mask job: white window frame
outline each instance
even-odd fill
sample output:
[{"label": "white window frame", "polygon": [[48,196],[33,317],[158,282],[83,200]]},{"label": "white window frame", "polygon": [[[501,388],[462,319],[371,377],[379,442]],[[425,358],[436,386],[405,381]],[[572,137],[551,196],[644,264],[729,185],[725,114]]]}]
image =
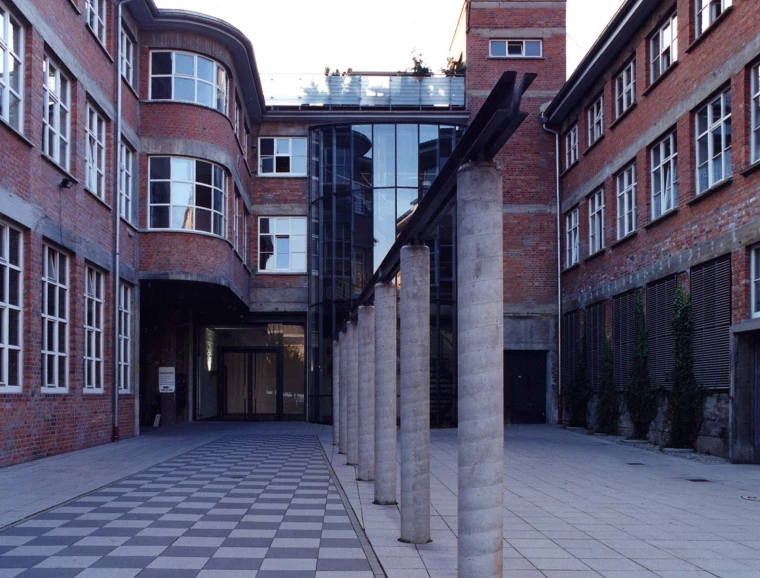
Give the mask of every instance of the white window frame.
[{"label": "white window frame", "polygon": [[132,377],[132,286],[122,282],[119,288],[119,361],[119,368],[118,383],[119,393],[126,394],[131,393]]},{"label": "white window frame", "polygon": [[105,194],[106,130],[106,120],[92,105],[88,104],[86,120],[86,142],[85,187],[100,199],[105,201]]},{"label": "white window frame", "polygon": [[[71,152],[70,132],[71,116],[71,82],[49,55],[45,55],[43,62],[43,151],[48,157],[65,170],[69,171]],[[55,86],[51,87],[49,83],[51,78]],[[65,152],[61,154],[62,146]]]},{"label": "white window frame", "polygon": [[695,0],[695,38],[698,38],[707,31],[718,18],[722,14],[732,6],[732,0]]},{"label": "white window frame", "polygon": [[[541,39],[492,39],[489,43],[489,58],[512,59],[524,59],[543,58],[543,43]],[[526,55],[528,43],[533,43],[538,45],[539,50],[539,54]],[[494,50],[495,44],[504,45],[503,54]],[[510,54],[510,48],[514,49],[519,48],[520,54],[514,53]]]},{"label": "white window frame", "polygon": [[673,13],[658,29],[650,39],[650,83],[654,83],[659,78],[678,61],[678,22],[677,13]]},{"label": "white window frame", "polygon": [[588,145],[589,147],[596,143],[604,134],[604,99],[603,95],[600,95],[587,110],[588,130]]},{"label": "white window frame", "polygon": [[125,140],[120,143],[119,160],[119,208],[121,217],[128,222],[132,223],[132,200],[133,186],[134,164],[135,152]]},{"label": "white window frame", "polygon": [[135,43],[132,37],[124,26],[121,27],[120,38],[121,44],[120,48],[121,60],[121,74],[122,76],[129,86],[134,87],[134,61]]},{"label": "white window frame", "polygon": [[634,162],[627,166],[616,175],[617,198],[617,239],[622,239],[636,231],[637,227],[636,194],[637,185],[636,172],[636,163]]},{"label": "white window frame", "polygon": [[242,259],[244,264],[248,265],[248,236],[247,229],[248,217],[248,213],[246,209],[245,204],[243,202],[242,221],[242,228],[243,242]]},{"label": "white window frame", "polygon": [[[307,217],[286,217],[269,216],[259,217],[258,254],[259,258],[257,264],[259,273],[268,274],[295,273],[302,274],[307,273],[307,252],[308,226]],[[289,246],[288,255],[288,267],[276,268],[279,256],[277,239],[287,237]],[[266,269],[262,268],[262,254],[270,254],[275,268]],[[302,222],[304,233],[292,234],[292,225],[294,221]],[[264,244],[263,237],[273,237],[271,245],[272,251],[261,251]],[[293,240],[294,236],[302,241],[303,250],[293,250]],[[293,265],[293,255],[302,255],[303,267]],[[264,220],[269,220],[270,232],[262,232]],[[287,232],[279,228],[280,222],[284,223],[289,220]],[[270,231],[273,222],[276,228],[274,232]]]},{"label": "white window frame", "polygon": [[233,246],[235,251],[239,253],[239,221],[238,223],[239,216],[239,205],[240,195],[236,192],[232,195],[233,199],[233,206],[232,227],[232,232]]},{"label": "white window frame", "polygon": [[573,166],[579,160],[579,128],[577,123],[565,134],[565,156],[566,164],[565,166],[566,170]]},{"label": "white window frame", "polygon": [[[9,393],[21,393],[23,388],[24,366],[23,344],[24,312],[24,260],[24,237],[21,230],[11,226],[4,221],[0,221],[0,394]],[[9,385],[10,357],[12,352],[16,352],[18,373],[15,385]],[[18,254],[13,261],[10,257],[10,238],[12,232],[18,239]],[[15,344],[11,345],[10,318],[12,312],[17,316]],[[15,279],[18,303],[10,303],[10,291],[12,282],[12,274]]]},{"label": "white window frame", "polygon": [[[307,137],[288,137],[266,136],[258,138],[259,159],[258,176],[266,178],[280,178],[285,177],[289,178],[294,177],[299,178],[308,176],[308,141]],[[301,158],[301,155],[293,156],[293,141],[303,141],[304,145],[304,153],[302,157],[304,160],[304,168],[303,172],[293,172],[293,158]],[[277,158],[290,158],[290,172],[277,172]],[[263,155],[262,142],[266,140],[273,140],[273,155]],[[272,159],[274,172],[264,172],[263,167],[265,159]],[[279,145],[288,141],[288,149],[287,153],[279,152]]]},{"label": "white window frame", "polygon": [[87,0],[86,7],[86,18],[88,27],[103,46],[106,47],[108,22],[107,11],[107,7],[109,0]]},{"label": "white window frame", "polygon": [[[69,350],[70,314],[69,304],[70,300],[70,268],[71,260],[70,256],[45,244],[43,252],[42,289],[42,365],[41,372],[42,386],[41,391],[48,393],[67,393],[69,389]],[[48,291],[54,292],[53,301],[56,308],[55,312],[48,311]],[[47,349],[50,325],[55,329],[51,349]],[[51,357],[53,361],[53,376],[48,375],[48,361]],[[62,293],[65,297],[64,304],[60,302]],[[60,375],[61,369],[61,362],[63,362],[63,376]],[[55,270],[49,269],[52,261]],[[62,273],[61,268],[66,268]],[[60,344],[61,339],[65,342]]]},{"label": "white window frame", "polygon": [[636,102],[636,61],[634,57],[625,66],[618,75],[615,82],[616,106],[616,118],[619,118],[633,106]]},{"label": "white window frame", "polygon": [[84,371],[83,380],[85,393],[102,393],[104,389],[104,326],[105,274],[96,268],[87,266],[85,270],[85,285],[83,319],[84,334],[85,338],[83,359],[84,363]]},{"label": "white window frame", "polygon": [[[695,117],[695,124],[696,144],[695,148],[696,162],[696,190],[697,196],[708,190],[732,176],[732,138],[731,127],[732,113],[731,90],[728,88],[710,99],[706,105],[697,110]],[[721,150],[717,153],[714,146],[716,132],[720,132]],[[705,159],[700,149],[700,142],[704,142]],[[700,129],[700,118],[704,115],[705,125]],[[720,116],[715,114],[716,104],[720,109]],[[704,174],[707,179],[703,184],[700,173]],[[719,163],[721,169],[718,175],[716,163]]]},{"label": "white window frame", "polygon": [[751,70],[751,133],[750,137],[751,143],[751,163],[760,162],[760,65],[756,65]]},{"label": "white window frame", "polygon": [[566,229],[566,268],[569,268],[579,263],[580,259],[580,246],[579,223],[579,208],[577,207],[567,214],[565,223]]},{"label": "white window frame", "polygon": [[[13,16],[4,4],[0,1],[0,70],[4,71],[0,75],[0,118],[19,132],[24,133],[24,55],[25,30],[19,21]],[[15,77],[18,83],[16,88],[12,88],[10,80],[11,64],[18,73]],[[17,111],[15,119],[10,116],[11,100],[17,101]],[[15,42],[8,41],[12,36]]]},{"label": "white window frame", "polygon": [[599,189],[590,195],[588,201],[589,223],[589,256],[593,255],[605,249],[605,220],[604,211],[605,207],[604,198],[604,189]]},{"label": "white window frame", "polygon": [[[149,63],[150,72],[149,93],[149,100],[154,100],[158,102],[177,102],[196,105],[215,110],[227,116],[229,112],[229,78],[225,67],[213,59],[206,56],[186,51],[155,50],[150,52]],[[172,70],[171,74],[153,74],[153,56],[157,53],[167,53],[171,54]],[[175,82],[178,79],[194,80],[194,100],[180,100],[175,97]],[[171,98],[157,99],[153,96],[153,78],[171,78]],[[193,57],[194,75],[187,75],[176,73],[176,54]],[[198,101],[198,83],[212,86],[217,104],[210,106]],[[214,66],[214,78],[213,83],[198,76],[198,58],[210,61]]]},{"label": "white window frame", "polygon": [[678,189],[679,183],[677,161],[678,157],[677,136],[675,129],[653,145],[650,150],[651,160],[651,219],[654,220],[674,209],[678,203]]},{"label": "white window frame", "polygon": [[242,107],[239,98],[236,93],[234,101],[235,102],[234,125],[234,131],[237,138],[240,143],[242,143],[242,133],[241,126],[244,125],[243,118]]}]

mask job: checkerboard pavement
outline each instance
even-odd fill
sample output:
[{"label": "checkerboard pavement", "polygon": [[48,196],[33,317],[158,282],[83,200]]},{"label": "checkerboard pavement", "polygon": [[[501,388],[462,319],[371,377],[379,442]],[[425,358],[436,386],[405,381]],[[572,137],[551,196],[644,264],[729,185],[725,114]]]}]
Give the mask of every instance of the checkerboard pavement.
[{"label": "checkerboard pavement", "polygon": [[0,532],[0,578],[283,578],[371,578],[375,576],[332,479],[315,437],[294,435],[248,435],[223,438],[41,514]]}]

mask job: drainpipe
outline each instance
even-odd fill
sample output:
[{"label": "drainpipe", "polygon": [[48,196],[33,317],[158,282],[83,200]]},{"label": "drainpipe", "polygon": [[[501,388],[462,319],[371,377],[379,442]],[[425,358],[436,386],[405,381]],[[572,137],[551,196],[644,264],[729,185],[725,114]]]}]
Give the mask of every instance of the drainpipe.
[{"label": "drainpipe", "polygon": [[555,163],[556,195],[556,219],[557,233],[556,237],[557,249],[557,296],[558,316],[557,323],[558,331],[557,335],[558,353],[558,398],[557,402],[558,412],[558,423],[563,423],[562,382],[562,349],[563,345],[562,338],[562,288],[561,283],[562,263],[561,240],[561,210],[560,187],[560,137],[559,133],[547,127],[548,119],[542,112],[541,119],[542,127],[545,131],[555,136]]}]

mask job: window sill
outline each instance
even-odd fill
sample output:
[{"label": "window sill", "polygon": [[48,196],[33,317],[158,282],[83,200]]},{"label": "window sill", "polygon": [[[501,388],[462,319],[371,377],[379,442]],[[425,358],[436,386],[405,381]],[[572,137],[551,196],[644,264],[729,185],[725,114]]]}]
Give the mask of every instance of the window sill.
[{"label": "window sill", "polygon": [[96,34],[89,25],[85,23],[86,28],[97,42],[98,45],[112,64],[116,61],[114,59],[106,47],[103,42]]},{"label": "window sill", "polygon": [[81,182],[75,177],[67,170],[45,152],[41,152],[41,157],[56,169],[67,178],[73,181],[74,184],[78,184]]},{"label": "window sill", "polygon": [[139,232],[139,230],[131,221],[127,219],[122,215],[120,215],[120,219],[123,224],[124,224],[133,231],[135,232]]},{"label": "window sill", "polygon": [[694,50],[698,45],[702,43],[705,38],[710,35],[713,30],[733,11],[733,5],[728,7],[711,23],[709,27],[688,46],[685,51],[687,54]]},{"label": "window sill", "polygon": [[571,271],[575,269],[580,268],[580,261],[579,261],[574,264],[568,267],[565,267],[562,271],[563,274]]},{"label": "window sill", "polygon": [[588,146],[586,150],[582,153],[585,156],[593,149],[605,138],[605,134],[603,132],[593,143]]},{"label": "window sill", "polygon": [[104,391],[103,387],[98,389],[84,389],[82,393],[86,396],[104,395]]},{"label": "window sill", "polygon": [[588,256],[584,259],[584,262],[589,262],[596,259],[600,257],[606,253],[606,248],[603,248]]},{"label": "window sill", "polygon": [[656,80],[652,81],[642,94],[646,96],[652,91],[678,66],[679,62],[678,60],[674,61],[669,68],[662,73]]},{"label": "window sill", "polygon": [[567,175],[573,168],[579,164],[579,160],[576,160],[568,167],[562,172],[561,171],[560,176],[561,178]]},{"label": "window sill", "polygon": [[229,121],[229,117],[227,113],[206,105],[189,101],[183,101],[171,99],[149,99],[139,101],[143,104],[165,104],[184,105],[196,107],[213,112],[222,116]]},{"label": "window sill", "polygon": [[729,177],[723,180],[702,192],[687,202],[687,205],[692,205],[696,204],[705,198],[712,196],[713,194],[726,188],[733,184],[733,177]]},{"label": "window sill", "polygon": [[187,234],[196,235],[222,241],[232,246],[229,240],[222,236],[202,231],[173,229],[168,228],[164,229],[160,228],[150,228],[139,231],[143,233],[158,233],[181,234]]},{"label": "window sill", "polygon": [[747,166],[744,170],[740,172],[740,175],[746,177],[759,170],[760,170],[760,159]]},{"label": "window sill", "polygon": [[85,186],[84,190],[92,197],[96,199],[99,203],[106,207],[109,211],[113,210],[112,206],[110,205],[93,191],[89,187]]},{"label": "window sill", "polygon": [[489,55],[486,60],[544,60],[547,58],[543,56],[493,56]]},{"label": "window sill", "polygon": [[308,178],[308,174],[262,174],[258,173],[257,176],[260,178],[272,178],[276,179],[285,178]]},{"label": "window sill", "polygon": [[678,213],[679,210],[677,206],[662,214],[658,217],[652,220],[644,226],[645,229],[649,229],[654,226],[665,220]]},{"label": "window sill", "polygon": [[63,395],[70,394],[71,392],[68,387],[62,388],[46,387],[42,386],[40,390],[41,394],[56,395]]},{"label": "window sill", "polygon": [[139,102],[140,98],[139,95],[137,91],[127,79],[122,74],[121,77],[124,84],[135,97]]},{"label": "window sill", "polygon": [[11,131],[14,135],[31,148],[34,148],[34,143],[30,140],[22,133],[16,128],[7,122],[2,118],[0,118],[0,126],[3,126]]},{"label": "window sill", "polygon": [[119,396],[125,396],[125,397],[134,395],[133,391],[129,390],[119,390]]},{"label": "window sill", "polygon": [[638,231],[634,230],[623,237],[617,240],[610,245],[610,249],[614,249],[623,244],[634,238],[638,235]]},{"label": "window sill", "polygon": [[615,121],[609,126],[610,130],[614,129],[618,125],[637,107],[637,101],[634,101],[621,115],[617,117]]},{"label": "window sill", "polygon": [[5,395],[19,395],[23,393],[23,386],[2,386],[0,389],[0,396]]},{"label": "window sill", "polygon": [[262,275],[272,275],[295,276],[303,276],[308,274],[307,270],[302,272],[286,271],[265,271],[259,270],[255,273]]}]

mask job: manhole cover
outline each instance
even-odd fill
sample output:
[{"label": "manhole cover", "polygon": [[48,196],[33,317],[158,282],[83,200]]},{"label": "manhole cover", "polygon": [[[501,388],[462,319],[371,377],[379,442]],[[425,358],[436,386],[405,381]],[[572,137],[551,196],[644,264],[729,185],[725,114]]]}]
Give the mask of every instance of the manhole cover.
[{"label": "manhole cover", "polygon": [[641,466],[645,465],[644,463],[634,462],[630,462],[632,463],[628,463],[625,465],[634,466]]},{"label": "manhole cover", "polygon": [[760,497],[756,496],[742,496],[742,499],[749,501],[760,502]]},{"label": "manhole cover", "polygon": [[686,480],[688,481],[698,483],[704,483],[709,482],[709,480],[702,478],[690,478]]}]

